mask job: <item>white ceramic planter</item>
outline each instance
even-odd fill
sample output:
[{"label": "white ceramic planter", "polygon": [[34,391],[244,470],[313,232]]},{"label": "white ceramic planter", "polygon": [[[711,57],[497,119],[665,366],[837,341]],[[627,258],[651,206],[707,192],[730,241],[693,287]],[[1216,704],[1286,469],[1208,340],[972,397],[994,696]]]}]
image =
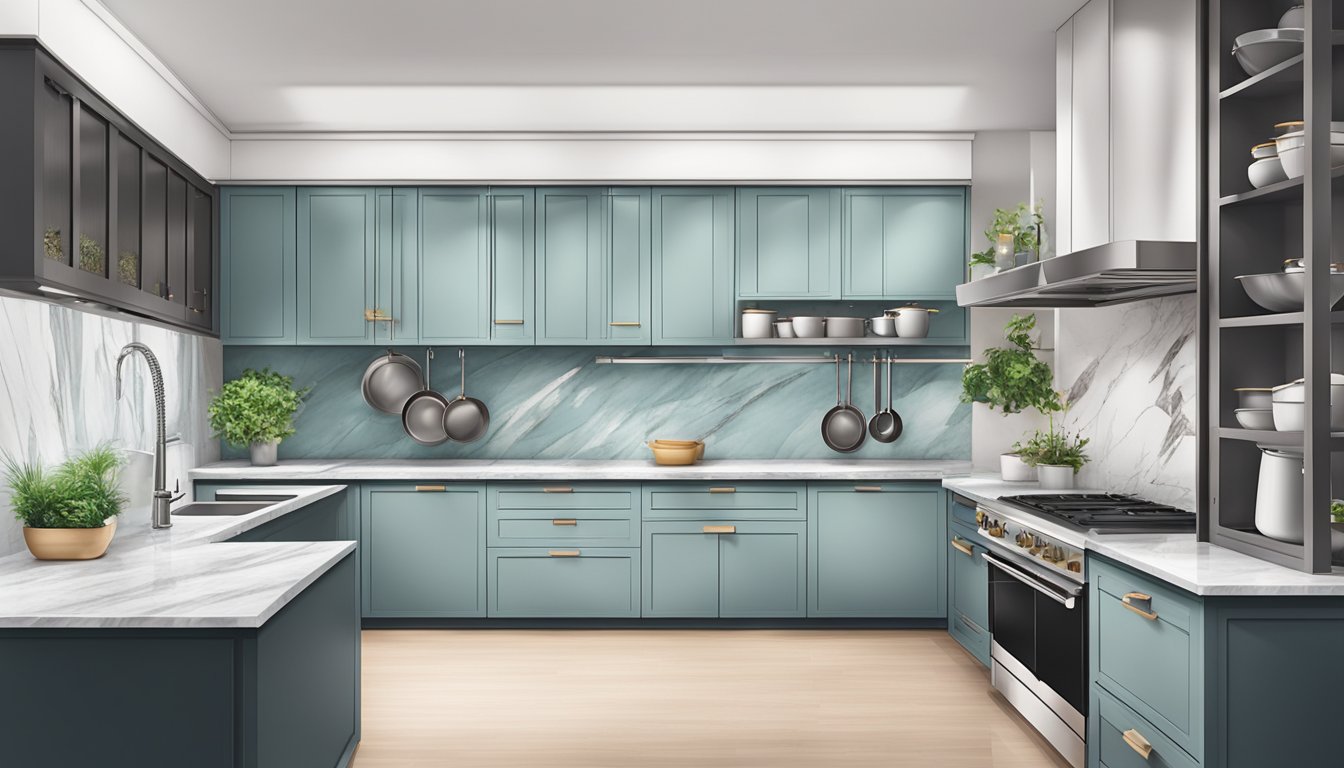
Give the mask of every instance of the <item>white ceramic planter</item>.
[{"label": "white ceramic planter", "polygon": [[999,271],[997,265],[978,263],[970,265],[969,276],[971,281],[976,281],[997,273]]},{"label": "white ceramic planter", "polygon": [[1041,489],[1056,490],[1066,490],[1074,488],[1075,482],[1075,472],[1071,466],[1049,465],[1040,464],[1036,468]]},{"label": "white ceramic planter", "polygon": [[277,462],[279,440],[266,443],[253,443],[250,447],[250,458],[253,466],[274,466]]},{"label": "white ceramic planter", "polygon": [[1036,480],[1036,469],[1028,465],[1016,454],[1001,454],[1001,477],[1006,482],[1029,482]]}]

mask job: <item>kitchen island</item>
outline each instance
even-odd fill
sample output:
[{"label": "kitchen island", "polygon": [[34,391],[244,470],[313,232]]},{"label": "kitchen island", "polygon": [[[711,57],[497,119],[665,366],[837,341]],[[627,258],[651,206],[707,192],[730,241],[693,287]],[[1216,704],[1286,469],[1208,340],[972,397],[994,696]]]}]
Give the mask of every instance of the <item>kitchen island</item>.
[{"label": "kitchen island", "polygon": [[[146,509],[125,512],[107,556],[93,561],[43,562],[23,552],[0,560],[0,664],[6,671],[5,696],[0,698],[0,732],[5,736],[7,764],[28,766],[273,766],[326,768],[347,765],[359,738],[359,619],[357,554],[344,486],[272,487],[253,499],[266,505],[245,515],[174,517],[172,528],[151,530]],[[326,531],[333,540],[303,540],[314,531]]]}]

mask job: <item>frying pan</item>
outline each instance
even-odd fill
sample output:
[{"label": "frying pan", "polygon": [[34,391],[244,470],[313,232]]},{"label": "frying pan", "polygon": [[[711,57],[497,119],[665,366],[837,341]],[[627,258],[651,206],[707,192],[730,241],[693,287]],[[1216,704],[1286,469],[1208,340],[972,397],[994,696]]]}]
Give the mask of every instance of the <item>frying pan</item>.
[{"label": "frying pan", "polygon": [[424,388],[412,395],[406,402],[402,411],[402,421],[405,432],[419,444],[429,446],[439,445],[449,439],[444,429],[445,411],[448,405],[447,400],[439,393],[430,388],[429,377],[431,362],[434,356],[433,350],[429,349],[426,353],[425,379]]},{"label": "frying pan", "polygon": [[447,436],[457,442],[472,442],[483,436],[488,430],[490,418],[488,407],[481,401],[465,394],[465,351],[459,348],[459,357],[461,368],[461,392],[447,407],[442,416],[442,426]]},{"label": "frying pan", "polygon": [[[889,355],[887,362],[887,405],[886,409],[878,411],[873,417],[869,424],[869,432],[874,439],[883,443],[892,443],[899,438],[903,430],[903,422],[899,414],[892,408],[892,363]],[[877,364],[875,359],[874,366],[875,382],[877,371]],[[875,386],[875,400],[879,395]]]},{"label": "frying pan", "polygon": [[852,379],[853,357],[852,352],[848,358],[849,366],[848,382],[849,392],[844,401],[841,401],[839,357],[836,356],[836,378],[837,404],[824,416],[821,429],[824,443],[835,452],[848,453],[855,451],[862,445],[867,435],[866,420],[863,415],[850,401],[848,395],[852,395]]},{"label": "frying pan", "polygon": [[364,374],[361,387],[365,401],[376,410],[390,414],[401,414],[407,401],[424,387],[422,371],[418,363],[406,355],[396,352],[389,348],[386,355],[381,355],[369,364]]}]

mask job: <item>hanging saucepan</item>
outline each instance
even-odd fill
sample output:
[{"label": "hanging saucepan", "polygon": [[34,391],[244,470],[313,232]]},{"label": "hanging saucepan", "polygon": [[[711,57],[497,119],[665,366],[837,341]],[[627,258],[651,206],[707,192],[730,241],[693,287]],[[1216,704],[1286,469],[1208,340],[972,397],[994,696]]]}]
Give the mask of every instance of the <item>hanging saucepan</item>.
[{"label": "hanging saucepan", "polygon": [[431,446],[438,445],[448,440],[444,427],[445,412],[449,402],[441,395],[430,388],[430,370],[434,353],[430,348],[426,354],[425,379],[424,388],[417,392],[406,402],[402,411],[402,423],[406,434],[421,445]]},{"label": "hanging saucepan", "polygon": [[488,430],[490,418],[488,409],[482,401],[466,395],[465,388],[465,351],[459,348],[459,357],[461,368],[461,392],[447,407],[443,415],[443,428],[448,437],[457,442],[472,442],[483,436]]},{"label": "hanging saucepan", "polygon": [[[870,434],[876,440],[883,443],[891,443],[896,441],[900,436],[903,430],[903,422],[898,412],[894,410],[892,403],[892,363],[890,353],[886,361],[887,371],[887,409],[879,410],[872,418],[869,425]],[[875,400],[878,395],[875,391]]]},{"label": "hanging saucepan", "polygon": [[852,394],[852,377],[853,357],[852,352],[848,359],[849,367],[848,381],[849,391],[845,399],[841,401],[839,357],[836,357],[836,378],[837,404],[824,416],[822,424],[822,437],[827,446],[836,452],[847,453],[855,451],[863,444],[867,434],[867,425],[865,417],[850,401]]},{"label": "hanging saucepan", "polygon": [[414,360],[389,348],[385,355],[381,355],[371,362],[364,374],[361,387],[364,399],[373,408],[381,412],[391,414],[401,414],[406,402],[415,394],[424,388],[422,370]]}]

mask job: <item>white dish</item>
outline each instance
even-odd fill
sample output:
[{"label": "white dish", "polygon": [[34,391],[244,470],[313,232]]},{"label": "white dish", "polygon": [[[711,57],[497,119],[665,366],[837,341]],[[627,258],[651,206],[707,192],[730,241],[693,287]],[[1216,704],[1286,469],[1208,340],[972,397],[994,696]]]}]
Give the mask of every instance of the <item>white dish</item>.
[{"label": "white dish", "polygon": [[827,317],[825,324],[825,335],[829,338],[856,338],[865,336],[865,318],[849,317]]},{"label": "white dish", "polygon": [[1305,423],[1305,404],[1301,402],[1274,402],[1272,406],[1272,419],[1273,429],[1280,431],[1303,431]]},{"label": "white dish", "polygon": [[764,339],[773,337],[773,328],[776,312],[765,310],[749,310],[743,312],[741,316],[742,338],[751,339]]},{"label": "white dish", "polygon": [[[1301,146],[1286,148],[1281,148],[1279,152],[1279,159],[1286,177],[1290,179],[1300,178],[1304,176],[1306,163],[1305,148]],[[1330,164],[1332,168],[1344,166],[1344,144],[1332,144],[1330,151]]]},{"label": "white dish", "polygon": [[1281,16],[1278,23],[1279,30],[1287,29],[1302,30],[1305,26],[1305,9],[1303,5],[1297,5],[1292,7]]},{"label": "white dish", "polygon": [[1272,407],[1272,388],[1245,387],[1232,390],[1238,395],[1238,409],[1256,409],[1267,410]]},{"label": "white dish", "polygon": [[1251,156],[1256,160],[1275,157],[1277,156],[1277,142],[1272,140],[1252,147],[1251,152]]},{"label": "white dish", "polygon": [[[1287,312],[1302,311],[1304,303],[1304,272],[1276,272],[1262,274],[1237,276],[1235,279],[1240,283],[1250,299],[1259,306],[1272,312]],[[1329,287],[1331,308],[1344,296],[1344,274],[1331,273]]]},{"label": "white dish", "polygon": [[1286,181],[1288,177],[1280,160],[1277,156],[1273,156],[1253,161],[1248,167],[1248,177],[1252,186],[1258,189],[1279,182]]},{"label": "white dish", "polygon": [[825,319],[821,317],[807,316],[795,316],[792,320],[792,324],[795,335],[799,338],[821,338],[825,336]]},{"label": "white dish", "polygon": [[1250,76],[1254,76],[1302,53],[1304,48],[1304,30],[1261,29],[1246,33],[1236,37],[1232,53],[1244,71]]},{"label": "white dish", "polygon": [[1264,535],[1279,540],[1300,543],[1303,539],[1303,456],[1300,449],[1275,448],[1258,446],[1262,452],[1260,464],[1254,516],[1256,528]]},{"label": "white dish", "polygon": [[897,335],[896,325],[896,321],[894,317],[883,315],[885,316],[870,318],[869,322],[871,329],[875,335],[885,337],[893,337]]},{"label": "white dish", "polygon": [[795,334],[792,321],[788,320],[779,320],[774,323],[776,333],[779,338],[795,338]]},{"label": "white dish", "polygon": [[1258,430],[1275,430],[1272,408],[1241,408],[1234,411],[1237,422],[1245,429]]},{"label": "white dish", "polygon": [[[1344,431],[1344,374],[1332,373],[1330,388],[1330,431]],[[1279,405],[1294,406],[1304,409],[1305,387],[1302,379],[1275,387],[1272,394],[1277,426]],[[1291,408],[1285,408],[1285,419],[1295,419],[1299,425],[1306,423],[1304,415],[1291,415]],[[1288,427],[1276,427],[1287,431]],[[1303,429],[1301,425],[1294,429]]]}]

